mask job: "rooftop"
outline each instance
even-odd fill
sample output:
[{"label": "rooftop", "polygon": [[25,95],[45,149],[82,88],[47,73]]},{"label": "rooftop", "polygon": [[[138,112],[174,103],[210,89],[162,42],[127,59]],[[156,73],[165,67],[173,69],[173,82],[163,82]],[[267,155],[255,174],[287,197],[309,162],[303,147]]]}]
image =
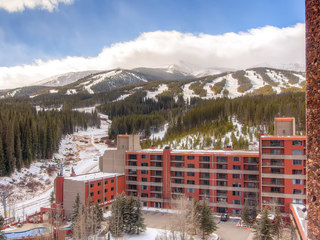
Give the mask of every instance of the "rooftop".
[{"label": "rooftop", "polygon": [[291,204],[291,210],[293,211],[294,217],[296,221],[296,222],[299,226],[298,225],[298,229],[301,235],[303,235],[307,240],[307,212],[302,210],[306,208],[305,205],[301,204]]},{"label": "rooftop", "polygon": [[[184,150],[186,149],[180,150],[172,149],[171,152],[171,154],[179,153],[186,154],[204,154],[202,155],[210,154],[212,155],[216,154],[235,155],[240,154],[255,155],[259,155],[259,152],[257,151],[250,151],[232,150]],[[141,149],[143,150],[129,151],[128,152],[147,153],[162,153],[163,151],[163,149]]]},{"label": "rooftop", "polygon": [[291,140],[289,139],[298,140],[306,140],[306,136],[296,136],[298,135],[292,136],[282,136],[266,135],[262,135],[261,138],[265,140],[275,140],[273,139],[282,140],[280,139],[287,140],[285,139]]},{"label": "rooftop", "polygon": [[104,178],[114,177],[123,175],[125,174],[117,173],[111,173],[99,172],[95,172],[97,173],[92,173],[80,175],[67,177],[66,176],[65,180],[84,181],[92,180],[96,180]]}]

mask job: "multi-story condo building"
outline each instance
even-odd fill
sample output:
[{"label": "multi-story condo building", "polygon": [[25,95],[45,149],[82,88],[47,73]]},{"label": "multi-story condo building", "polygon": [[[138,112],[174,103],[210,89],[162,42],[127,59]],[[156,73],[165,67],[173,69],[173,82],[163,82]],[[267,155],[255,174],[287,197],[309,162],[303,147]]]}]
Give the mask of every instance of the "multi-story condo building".
[{"label": "multi-story condo building", "polygon": [[[259,151],[235,151],[231,149],[219,150],[175,150],[168,147],[164,149],[141,149],[139,135],[118,135],[117,150],[107,150],[99,161],[100,172],[95,175],[72,176],[67,178],[58,177],[56,181],[57,197],[66,210],[66,215],[70,214],[72,199],[76,197],[76,192],[81,192],[84,203],[88,196],[103,207],[113,202],[112,196],[123,191],[129,195],[139,196],[144,206],[163,208],[171,208],[174,199],[180,196],[185,196],[189,199],[195,198],[207,200],[209,204],[215,212],[239,215],[246,201],[249,206],[261,208],[265,206],[274,207],[278,205],[283,213],[289,214],[291,203],[305,203],[305,136],[295,136],[295,125],[294,118],[275,118],[275,136],[260,135]],[[104,195],[105,189],[110,189],[114,195]],[[114,187],[106,178],[114,178]]]}]

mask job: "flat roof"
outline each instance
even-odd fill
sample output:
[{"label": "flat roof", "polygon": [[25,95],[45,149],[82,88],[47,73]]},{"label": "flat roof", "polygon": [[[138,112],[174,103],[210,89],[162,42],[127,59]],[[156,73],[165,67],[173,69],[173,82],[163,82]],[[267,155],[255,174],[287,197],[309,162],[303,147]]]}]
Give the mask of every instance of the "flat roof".
[{"label": "flat roof", "polygon": [[293,215],[296,221],[300,226],[298,226],[298,229],[301,235],[304,236],[304,239],[307,239],[307,211],[303,211],[301,210],[306,208],[305,205],[301,204],[291,204],[291,208],[293,211],[294,215]]},{"label": "flat roof", "polygon": [[266,135],[262,135],[261,138],[265,140],[306,140],[306,136],[294,135],[296,136],[276,136]]},{"label": "flat roof", "polygon": [[[213,155],[216,154],[235,155],[239,154],[254,155],[259,155],[259,152],[257,151],[251,151],[231,150],[180,150],[172,149],[171,152],[171,154],[197,154],[202,155],[209,154]],[[129,153],[163,153],[163,149],[144,149],[140,150],[132,151],[126,151]]]},{"label": "flat roof", "polygon": [[124,175],[124,173],[108,173],[100,172],[96,172],[94,173],[84,174],[75,176],[65,177],[65,180],[84,181],[93,180],[98,180],[103,178],[114,177]]},{"label": "flat roof", "polygon": [[278,121],[292,121],[296,118],[292,117],[278,117],[280,118],[276,118],[273,120]]}]

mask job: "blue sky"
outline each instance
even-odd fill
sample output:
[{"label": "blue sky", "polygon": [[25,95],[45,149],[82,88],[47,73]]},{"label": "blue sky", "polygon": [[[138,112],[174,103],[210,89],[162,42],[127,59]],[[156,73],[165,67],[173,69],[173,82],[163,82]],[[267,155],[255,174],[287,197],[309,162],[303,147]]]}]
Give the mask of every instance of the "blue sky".
[{"label": "blue sky", "polygon": [[192,72],[197,70],[226,68],[241,69],[256,66],[269,66],[281,68],[291,68],[304,67],[305,44],[304,15],[304,0],[40,0],[0,0],[0,89],[28,85],[52,76],[74,71],[97,70],[105,70],[115,68],[156,67],[174,64]]},{"label": "blue sky", "polygon": [[238,32],[269,25],[282,28],[304,22],[304,0],[160,0],[75,0],[70,4],[60,3],[57,8],[50,12],[44,9],[37,8],[16,12],[9,12],[4,9],[0,9],[0,41],[4,44],[0,44],[0,66],[11,66],[30,63],[37,59],[47,60],[69,56],[95,56],[100,53],[103,48],[118,42],[126,42],[134,39],[144,32],[175,30],[180,32],[197,34],[201,33],[212,34],[222,34],[228,32]]}]

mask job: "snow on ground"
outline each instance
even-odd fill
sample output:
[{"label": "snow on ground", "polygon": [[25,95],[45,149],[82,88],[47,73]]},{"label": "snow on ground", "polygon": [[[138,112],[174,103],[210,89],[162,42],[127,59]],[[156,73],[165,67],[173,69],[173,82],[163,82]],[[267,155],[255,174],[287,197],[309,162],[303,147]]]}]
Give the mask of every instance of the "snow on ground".
[{"label": "snow on ground", "polygon": [[48,91],[50,92],[48,93],[58,93],[58,90],[52,89]]},{"label": "snow on ground", "polygon": [[94,91],[90,88],[95,85],[96,85],[101,82],[105,80],[105,79],[116,75],[117,73],[118,75],[118,71],[114,70],[109,72],[100,74],[94,76],[92,81],[86,82],[81,85],[84,85],[84,89],[88,91],[89,94],[94,94]]},{"label": "snow on ground", "polygon": [[[171,231],[167,230],[158,229],[154,228],[147,228],[146,231],[138,235],[129,235],[125,234],[124,236],[119,238],[115,238],[111,236],[111,239],[113,240],[117,239],[118,240],[150,240],[157,239],[157,237],[162,237],[162,239],[171,239],[172,237],[167,238],[164,236],[171,236]],[[206,238],[208,240],[218,240],[218,236],[217,235],[213,233],[210,237]],[[193,236],[193,238],[189,237],[186,238],[189,239],[200,240],[201,238],[197,236]],[[176,234],[178,234],[177,231]]]},{"label": "snow on ground", "polygon": [[183,86],[183,95],[184,101],[189,101],[190,103],[190,99],[194,97],[199,97],[199,95],[196,95],[193,90],[189,88],[190,86],[193,82],[186,84]]},{"label": "snow on ground", "polygon": [[251,80],[251,84],[253,85],[251,89],[250,88],[249,92],[255,91],[253,90],[258,89],[264,86],[265,84],[265,83],[262,78],[259,74],[252,70],[247,70],[245,76],[249,78]]},{"label": "snow on ground", "polygon": [[163,139],[163,138],[165,135],[169,126],[169,125],[167,122],[160,130],[159,132],[155,133],[151,136],[153,138],[154,136],[154,139]]},{"label": "snow on ground", "polygon": [[77,90],[75,89],[69,89],[66,91],[66,95],[70,95],[77,94]]},{"label": "snow on ground", "polygon": [[237,90],[239,86],[238,81],[238,80],[232,77],[232,74],[229,74],[224,77],[224,79],[225,77],[227,81],[226,82],[225,88],[228,89],[229,93],[228,97],[229,96],[231,98],[235,98],[240,96],[244,94],[238,92],[238,90]]},{"label": "snow on ground", "polygon": [[55,110],[60,111],[61,110],[63,106],[61,105],[58,107],[50,107],[44,108],[40,106],[35,106],[37,112],[42,111],[48,111]]},{"label": "snow on ground", "polygon": [[[80,130],[71,135],[66,136],[61,140],[59,151],[52,160],[44,161],[44,160],[32,163],[30,169],[23,169],[19,172],[15,172],[9,177],[4,177],[0,178],[0,190],[7,192],[12,194],[7,201],[9,217],[14,217],[22,219],[27,215],[30,215],[40,211],[40,207],[49,207],[49,198],[50,194],[53,190],[53,182],[60,168],[59,162],[63,162],[64,168],[64,176],[69,176],[71,172],[71,167],[73,167],[76,174],[81,174],[90,173],[98,171],[98,158],[108,149],[107,145],[99,141],[101,137],[107,136],[108,132],[109,122],[101,121],[101,128],[89,128],[85,131]],[[99,117],[108,118],[104,114]],[[0,209],[2,209],[2,202],[0,205]]]},{"label": "snow on ground", "polygon": [[123,100],[132,95],[132,93],[127,93],[129,94],[124,94],[119,96],[116,100],[112,101],[114,102]]},{"label": "snow on ground", "polygon": [[153,99],[157,101],[157,100],[156,96],[168,90],[168,86],[166,84],[162,84],[158,87],[157,91],[147,91],[147,94],[145,98],[148,99]]}]

